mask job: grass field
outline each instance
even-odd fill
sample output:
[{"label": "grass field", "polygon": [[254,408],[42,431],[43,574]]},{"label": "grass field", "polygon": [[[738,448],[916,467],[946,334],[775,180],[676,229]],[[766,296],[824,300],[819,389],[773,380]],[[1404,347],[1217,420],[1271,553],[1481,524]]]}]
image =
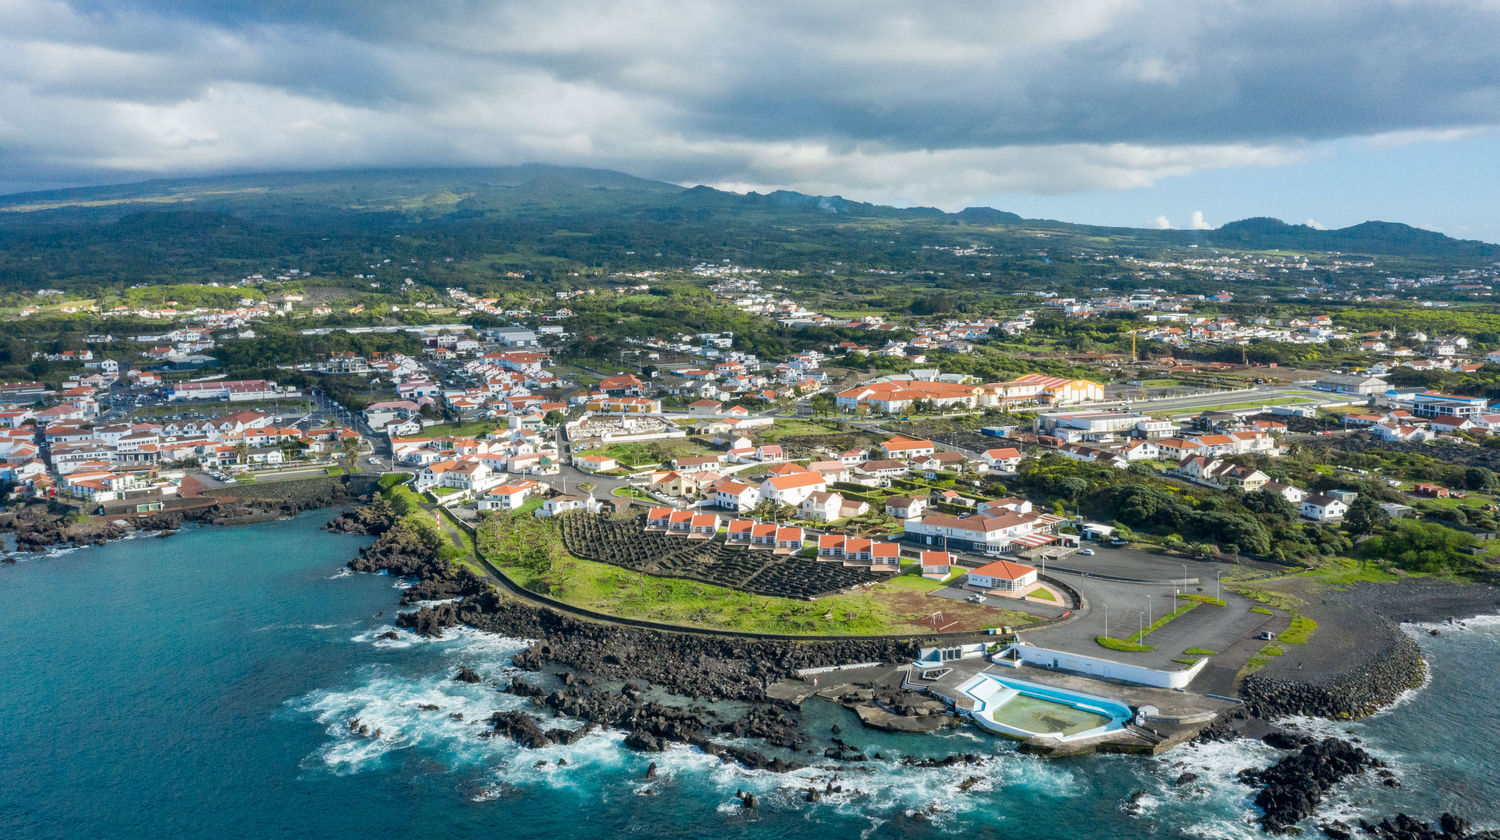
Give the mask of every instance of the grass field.
[{"label": "grass field", "polygon": [[831,425],[799,419],[777,419],[772,426],[758,429],[751,430],[753,437],[768,442],[774,442],[788,436],[837,434],[839,430]]},{"label": "grass field", "polygon": [[465,438],[471,438],[486,434],[498,427],[494,421],[473,421],[465,423],[448,423],[424,426],[420,435],[433,437],[446,436]]},{"label": "grass field", "polygon": [[1150,412],[1155,416],[1173,417],[1191,414],[1195,415],[1207,411],[1232,411],[1274,406],[1301,405],[1311,403],[1309,399],[1298,397],[1285,397],[1262,400],[1256,400],[1169,410],[1160,412]]},{"label": "grass field", "polygon": [[[647,575],[555,551],[547,569],[514,561],[490,540],[482,538],[489,560],[523,586],[577,606],[613,615],[716,629],[808,635],[855,635],[933,632],[932,614],[942,613],[937,625],[953,631],[1028,624],[1034,617],[1021,613],[927,597],[944,584],[914,575],[900,575],[859,590],[809,601],[763,596],[688,580]],[[521,542],[554,541],[556,532],[550,523],[534,521],[525,523],[499,518],[483,527],[520,529]]]}]

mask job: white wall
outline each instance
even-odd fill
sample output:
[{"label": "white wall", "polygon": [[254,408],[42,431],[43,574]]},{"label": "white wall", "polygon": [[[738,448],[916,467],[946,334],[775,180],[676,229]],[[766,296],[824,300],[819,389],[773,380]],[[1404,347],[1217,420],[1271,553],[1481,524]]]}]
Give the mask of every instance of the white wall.
[{"label": "white wall", "polygon": [[1116,662],[1110,660],[1036,647],[1020,641],[996,656],[997,661],[1013,650],[1024,664],[1066,670],[1086,675],[1169,689],[1186,688],[1208,662],[1207,658],[1200,659],[1196,664],[1181,671],[1164,671]]}]

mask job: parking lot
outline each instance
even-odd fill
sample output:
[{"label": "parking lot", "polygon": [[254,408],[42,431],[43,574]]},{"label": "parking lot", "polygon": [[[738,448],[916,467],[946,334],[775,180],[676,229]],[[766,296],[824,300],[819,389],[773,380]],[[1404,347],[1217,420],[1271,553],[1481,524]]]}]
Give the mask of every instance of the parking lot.
[{"label": "parking lot", "polygon": [[[1269,617],[1249,611],[1254,603],[1215,586],[1215,573],[1226,576],[1237,568],[1235,564],[1176,559],[1135,550],[1093,545],[1094,555],[1071,554],[1048,566],[1048,572],[1078,589],[1088,603],[1073,619],[1061,625],[1026,632],[1026,640],[1034,644],[1080,654],[1161,669],[1179,669],[1188,647],[1222,651],[1255,632]],[[1223,597],[1227,606],[1201,605],[1160,628],[1143,640],[1156,650],[1137,653],[1111,651],[1095,642],[1097,635],[1125,638],[1184,603],[1175,596],[1182,592]],[[1181,585],[1185,574],[1189,585]]]}]

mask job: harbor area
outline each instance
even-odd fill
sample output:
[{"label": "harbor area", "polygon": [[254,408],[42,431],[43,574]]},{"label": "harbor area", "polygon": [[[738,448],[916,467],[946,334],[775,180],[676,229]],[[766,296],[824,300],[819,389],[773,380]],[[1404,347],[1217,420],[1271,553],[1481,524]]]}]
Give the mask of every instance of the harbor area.
[{"label": "harbor area", "polygon": [[912,732],[932,731],[967,720],[986,733],[1021,741],[1023,751],[1059,757],[1097,752],[1156,754],[1189,740],[1220,713],[1239,705],[1235,700],[1027,664],[1008,656],[1011,645],[999,645],[997,651],[977,643],[952,648],[924,650],[922,660],[897,666],[864,664],[803,674],[772,686],[772,696],[799,704],[813,698],[840,703],[855,711],[866,725],[881,729]]}]

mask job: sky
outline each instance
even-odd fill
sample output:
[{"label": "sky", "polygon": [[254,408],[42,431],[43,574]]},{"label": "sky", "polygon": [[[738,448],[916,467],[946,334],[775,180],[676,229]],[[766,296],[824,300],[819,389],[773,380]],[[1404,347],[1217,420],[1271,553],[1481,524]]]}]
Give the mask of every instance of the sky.
[{"label": "sky", "polygon": [[924,0],[741,0],[550,0],[518,3],[456,0],[0,0],[0,193],[200,174],[405,165],[498,165],[537,162],[610,168],[645,177],[742,191],[784,188],[902,206],[992,206],[1029,216],[1135,227],[1209,227],[1255,215],[1336,228],[1375,218],[1405,222],[1462,237],[1500,241],[1500,0]]}]

